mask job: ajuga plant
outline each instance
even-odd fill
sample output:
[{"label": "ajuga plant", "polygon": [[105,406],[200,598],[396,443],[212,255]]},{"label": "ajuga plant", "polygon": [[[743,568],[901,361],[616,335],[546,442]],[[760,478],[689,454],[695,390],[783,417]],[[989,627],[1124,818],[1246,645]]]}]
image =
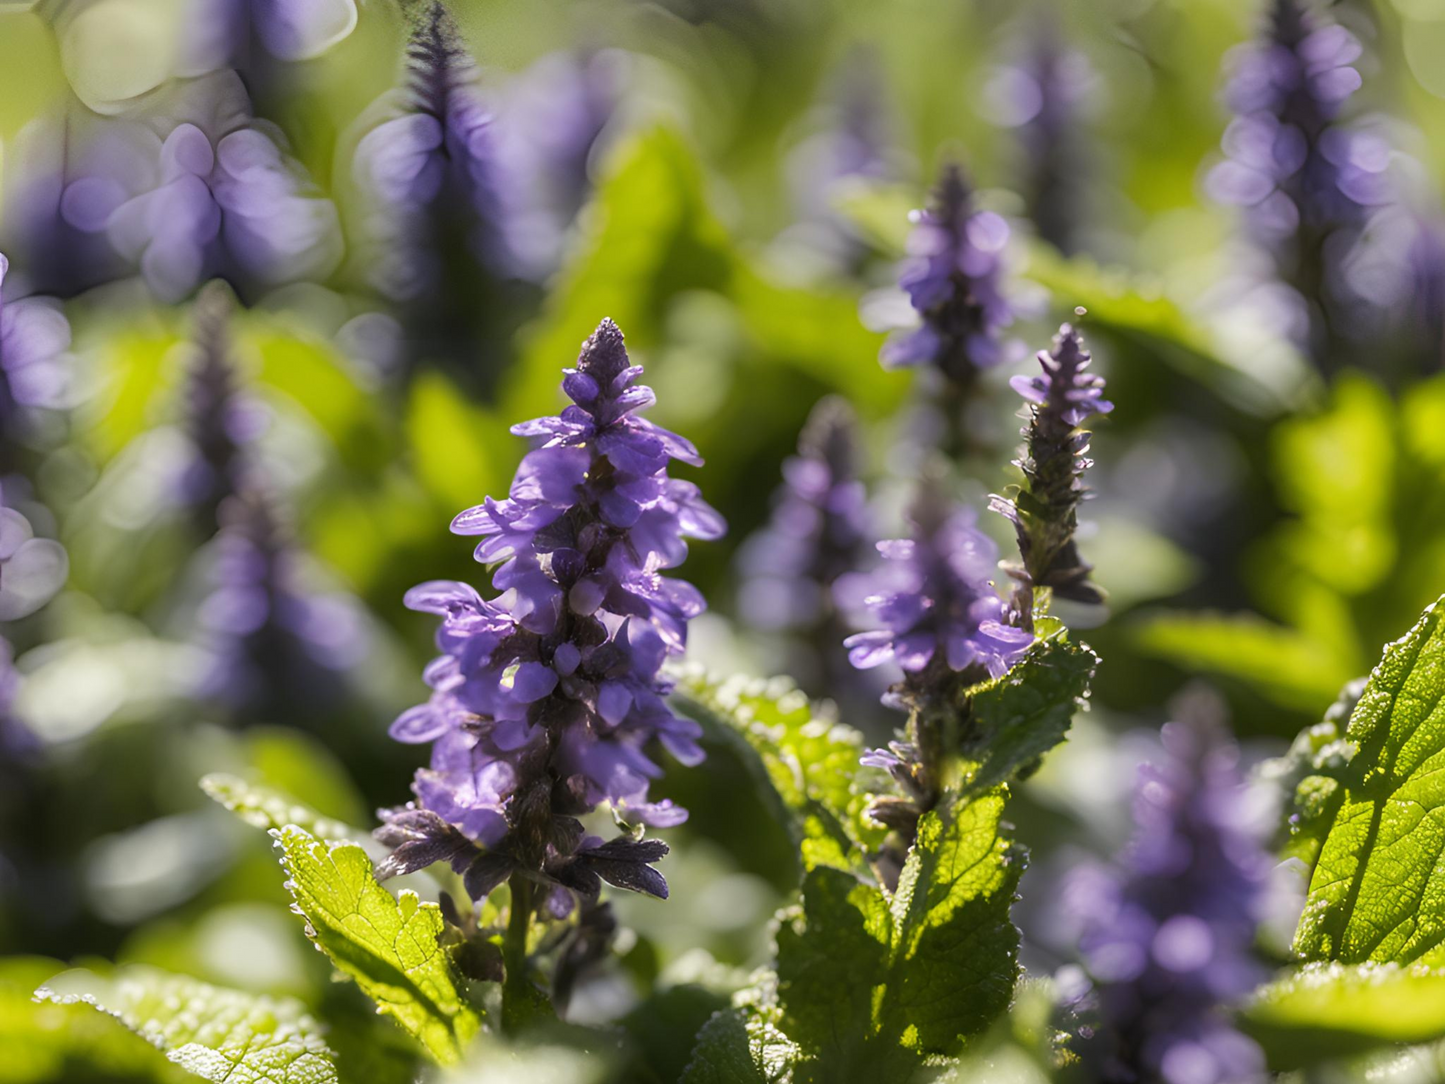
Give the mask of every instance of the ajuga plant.
[{"label": "ajuga plant", "polygon": [[943,794],[949,751],[959,743],[968,687],[1005,673],[1033,643],[1033,633],[1007,624],[1007,612],[990,579],[998,563],[998,547],[978,529],[972,509],[951,507],[940,491],[941,479],[926,479],[910,510],[911,537],[878,543],[883,559],[868,599],[869,610],[879,627],[856,633],[845,641],[852,664],[865,669],[893,661],[905,675],[887,694],[886,702],[909,712],[904,738],[867,754],[863,763],[889,771],[902,793],[880,797],[869,806],[868,816],[894,831],[879,860],[885,882],[895,886],[905,855],[916,839],[919,819],[936,805]]},{"label": "ajuga plant", "polygon": [[123,259],[139,272],[156,296],[169,303],[184,299],[212,277],[225,278],[248,305],[277,285],[325,279],[338,265],[343,247],[335,205],[321,195],[297,161],[288,154],[280,129],[256,118],[244,86],[234,71],[225,70],[172,87],[150,125],[134,124],[113,133],[120,150],[106,158],[96,175],[75,181],[67,190],[65,208],[74,221],[93,232],[103,232]]},{"label": "ajuga plant", "polygon": [[[714,679],[694,668],[668,673],[705,601],[689,584],[663,575],[686,557],[686,539],[717,539],[725,526],[692,483],[671,477],[672,462],[701,464],[693,445],[639,416],[653,401],[614,324],[604,320],[565,375],[566,410],[513,427],[532,442],[504,499],[491,498],[455,517],[453,531],[479,537],[475,557],[490,569],[491,591],[452,581],[425,582],[406,596],[411,608],[439,616],[438,657],[424,672],[432,696],[395,720],[395,738],[432,747],[407,805],[383,810],[376,837],[390,852],[375,866],[352,830],[256,783],[210,776],[205,790],[248,820],[273,829],[295,905],[316,945],[439,1063],[457,1063],[482,1031],[488,1058],[518,1036],[535,1043],[582,985],[619,955],[613,940],[622,923],[603,885],[666,898],[669,886],[656,866],[669,848],[645,830],[679,825],[686,813],[650,790],[662,767],[654,746],[722,780],[728,759],[741,757],[795,854],[799,893],[777,916],[773,959],[750,976],[718,974],[677,1002],[661,992],[612,1031],[570,1029],[590,1051],[615,1051],[634,1079],[679,1079],[686,1084],[739,1080],[904,1080],[949,1066],[1008,1012],[1019,981],[1019,935],[1009,917],[1027,855],[1003,817],[1012,784],[1063,738],[1088,693],[1097,658],[1039,604],[1033,630],[1017,627],[992,583],[999,554],[968,512],[950,504],[942,471],[929,475],[912,507],[912,537],[882,543],[868,630],[848,642],[856,666],[895,662],[903,674],[886,699],[909,712],[905,732],[887,751],[866,752],[861,736],[786,680]],[[79,974],[53,980],[42,998],[91,998],[142,1031],[169,1011],[163,998],[129,1010],[122,999],[166,980],[132,970],[114,987]],[[296,1023],[283,1036],[295,1056],[337,1060],[354,1037],[337,1031],[337,1053],[318,1028]],[[276,1010],[247,1024],[260,1043],[224,1047],[249,1065],[282,1040]],[[692,1051],[653,1063],[637,1053],[660,1018]],[[419,873],[435,904],[406,889],[394,897],[380,882]],[[621,830],[601,838],[602,805]],[[707,741],[728,754],[703,763]]]},{"label": "ajuga plant", "polygon": [[510,239],[527,276],[536,277],[555,271],[564,252],[567,233],[591,192],[590,162],[621,97],[626,61],[610,52],[560,52],[543,57],[516,80],[498,117],[498,147]]},{"label": "ajuga plant", "polygon": [[397,308],[403,331],[403,364],[408,373],[419,363],[440,363],[471,389],[485,393],[493,387],[505,359],[500,351],[517,301],[516,262],[506,221],[492,118],[477,85],[478,71],[445,4],[438,0],[413,8],[402,92],[386,106],[388,116],[358,143],[352,170],[368,206],[361,257],[367,282]]},{"label": "ajuga plant", "polygon": [[1059,598],[1084,603],[1102,603],[1105,593],[1089,579],[1091,567],[1080,557],[1075,539],[1078,505],[1089,495],[1081,480],[1088,466],[1089,432],[1080,427],[1090,416],[1111,412],[1113,405],[1102,398],[1104,379],[1088,371],[1091,358],[1078,331],[1068,323],[1062,325],[1051,350],[1037,354],[1043,375],[1013,377],[1010,384],[1025,398],[1027,423],[1021,431],[1025,439],[1015,464],[1023,471],[1024,484],[1011,488],[1008,496],[993,495],[989,506],[1010,520],[1016,528],[1020,560],[1004,566],[1017,585],[1011,605],[1015,621],[1023,627],[1031,627],[1036,591],[1046,588]]},{"label": "ajuga plant", "polygon": [[844,399],[828,396],[814,407],[799,437],[797,454],[783,463],[783,483],[775,494],[770,520],[743,544],[737,562],[743,581],[738,604],[743,618],[755,627],[787,634],[796,646],[790,670],[810,692],[820,696],[825,689],[842,696],[850,675],[840,644],[846,630],[833,591],[839,578],[863,566],[871,529],[865,488],[861,480],[856,414]]},{"label": "ajuga plant", "polygon": [[1008,359],[1003,331],[1012,321],[1012,309],[1001,289],[1002,256],[1010,234],[1006,223],[998,214],[974,208],[972,190],[960,167],[949,163],[943,170],[929,206],[913,216],[914,227],[908,245],[910,256],[899,279],[922,323],[918,328],[894,335],[885,345],[880,359],[886,367],[922,367],[930,372],[930,381],[944,409],[949,452],[968,451],[969,440],[964,413],[976,393],[981,374]]},{"label": "ajuga plant", "polygon": [[1387,154],[1337,121],[1348,99],[1362,82],[1352,63],[1362,54],[1359,42],[1344,28],[1331,23],[1304,0],[1272,0],[1267,28],[1259,40],[1237,53],[1226,96],[1236,115],[1222,140],[1226,159],[1210,173],[1210,187],[1218,199],[1244,208],[1251,233],[1270,249],[1280,279],[1297,293],[1306,311],[1306,331],[1301,342],[1322,370],[1332,372],[1341,365],[1338,299],[1343,286],[1342,266],[1371,206],[1385,201],[1383,169]]},{"label": "ajuga plant", "polygon": [[254,476],[222,503],[218,511],[219,530],[211,544],[208,591],[197,612],[198,638],[215,660],[204,687],[242,718],[283,721],[316,729],[345,698],[348,674],[366,655],[366,627],[356,601],[341,593],[320,593],[308,587],[302,576],[302,555],[290,541],[273,500]]},{"label": "ajuga plant", "polygon": [[1072,1078],[1111,1082],[1158,1080],[1174,1084],[1246,1084],[1265,1080],[1265,1061],[1260,1046],[1240,1032],[1229,1014],[1266,975],[1254,951],[1255,933],[1265,914],[1267,877],[1272,864],[1262,845],[1261,803],[1251,800],[1239,764],[1239,749],[1228,740],[1219,700],[1207,689],[1187,691],[1176,704],[1176,720],[1162,728],[1162,757],[1142,767],[1134,801],[1135,839],[1117,867],[1079,871],[1066,889],[1064,906],[1075,915],[1081,931],[1079,949],[1092,986],[1078,993],[1078,1062]]},{"label": "ajuga plant", "polygon": [[[508,499],[487,501],[456,516],[454,532],[482,536],[475,556],[495,569],[491,582],[499,594],[488,601],[466,583],[430,582],[409,593],[408,606],[444,617],[437,641],[444,654],[427,669],[432,699],[399,717],[391,733],[404,742],[432,742],[431,766],[415,777],[416,803],[386,812],[377,837],[394,848],[381,873],[406,873],[446,859],[461,876],[468,896],[480,903],[504,882],[509,886],[509,919],[503,947],[508,1013],[527,1003],[533,977],[529,955],[534,918],[558,924],[580,906],[580,919],[563,938],[556,986],[570,986],[572,970],[593,953],[586,941],[605,938],[611,917],[597,911],[600,883],[666,897],[666,883],[651,865],[668,852],[662,841],[641,838],[642,825],[667,827],[685,820],[685,810],[649,797],[649,781],[661,772],[650,750],[657,742],[685,764],[700,762],[699,727],[669,710],[661,666],[685,647],[687,622],[704,608],[703,598],[688,583],[660,575],[685,558],[685,537],[717,539],[725,526],[691,483],[668,476],[668,462],[702,463],[692,444],[638,415],[655,400],[650,388],[634,383],[642,369],[630,363],[619,328],[605,320],[588,340],[562,385],[573,403],[561,414],[516,425],[512,432],[539,441],[520,465]],[[627,831],[606,842],[585,832],[580,818],[604,802]]]}]

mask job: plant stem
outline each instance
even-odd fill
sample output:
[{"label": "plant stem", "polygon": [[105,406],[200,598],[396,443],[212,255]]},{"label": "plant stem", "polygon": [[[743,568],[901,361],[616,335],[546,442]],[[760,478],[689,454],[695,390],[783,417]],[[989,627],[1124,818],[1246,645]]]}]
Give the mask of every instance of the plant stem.
[{"label": "plant stem", "polygon": [[527,977],[527,946],[531,920],[533,885],[521,872],[514,872],[509,881],[511,900],[508,924],[502,948],[504,969],[503,1000],[503,1028],[509,1032],[515,1032],[525,1019],[535,998]]}]

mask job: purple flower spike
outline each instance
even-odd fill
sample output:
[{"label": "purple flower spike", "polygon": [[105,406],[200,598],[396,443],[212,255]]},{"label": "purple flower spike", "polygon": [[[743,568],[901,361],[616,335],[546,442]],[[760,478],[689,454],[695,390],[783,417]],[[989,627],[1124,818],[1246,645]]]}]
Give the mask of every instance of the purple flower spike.
[{"label": "purple flower spike", "polygon": [[1001,263],[1010,232],[1001,216],[972,208],[972,194],[959,167],[950,165],[944,171],[930,207],[914,215],[915,227],[909,242],[910,257],[899,280],[923,322],[919,329],[896,336],[885,345],[881,360],[887,368],[932,365],[942,372],[952,386],[970,389],[980,372],[1007,360],[1001,332],[1012,322],[1012,311],[1000,288]]},{"label": "purple flower spike", "polygon": [[1110,413],[1114,405],[1102,398],[1104,379],[1088,371],[1091,358],[1078,331],[1064,323],[1055,339],[1053,349],[1037,354],[1042,376],[1013,376],[1010,384],[1025,400],[1029,421],[1021,431],[1026,440],[1015,463],[1023,471],[1026,482],[1009,496],[993,495],[989,507],[1014,522],[1022,561],[1005,567],[1019,585],[1013,604],[1015,621],[1031,628],[1035,587],[1049,587],[1056,596],[1086,603],[1101,603],[1106,595],[1088,579],[1091,568],[1080,558],[1075,541],[1078,504],[1089,495],[1081,476],[1092,463],[1087,457],[1090,433],[1078,427],[1092,415]]},{"label": "purple flower spike", "polygon": [[198,610],[201,639],[216,659],[205,685],[221,700],[250,715],[315,724],[319,713],[344,701],[347,688],[345,675],[363,662],[368,648],[365,613],[350,595],[315,593],[305,585],[301,574],[302,554],[291,544],[270,499],[253,487],[228,497],[220,510],[221,530],[212,544],[216,556],[211,571],[211,590]]},{"label": "purple flower spike", "polygon": [[372,286],[392,301],[410,302],[446,287],[444,262],[447,247],[461,241],[477,264],[498,278],[512,272],[515,259],[504,229],[494,141],[493,120],[476,87],[477,69],[443,3],[430,4],[415,26],[408,49],[408,84],[401,108],[361,138],[352,169],[357,183],[373,207],[367,222],[367,269]]},{"label": "purple flower spike", "polygon": [[1270,247],[1279,275],[1307,304],[1312,326],[1308,348],[1326,368],[1339,364],[1332,358],[1331,297],[1342,289],[1342,263],[1371,209],[1391,197],[1385,173],[1390,149],[1380,137],[1336,123],[1349,98],[1362,82],[1353,65],[1363,50],[1346,29],[1326,22],[1301,0],[1274,0],[1267,34],[1236,52],[1226,98],[1236,115],[1223,136],[1225,159],[1209,173],[1207,185],[1218,201],[1243,208],[1251,233]]},{"label": "purple flower spike", "polygon": [[991,120],[999,126],[1015,130],[1022,154],[1020,189],[1038,236],[1067,256],[1077,251],[1085,197],[1083,180],[1088,174],[1087,148],[1079,127],[1096,76],[1083,53],[1065,46],[1055,25],[1044,21],[1032,32],[1016,62],[999,69],[984,92]]},{"label": "purple flower spike", "polygon": [[893,660],[909,675],[920,676],[931,666],[934,672],[972,673],[978,678],[1003,675],[1024,653],[1033,641],[1032,633],[1007,625],[1005,605],[990,581],[999,557],[993,541],[976,528],[976,517],[970,508],[951,510],[927,490],[912,510],[913,538],[878,543],[886,564],[873,576],[873,593],[864,601],[879,628],[855,634],[844,641],[853,665],[864,670]]},{"label": "purple flower spike", "polygon": [[738,560],[745,580],[739,603],[744,617],[758,628],[807,632],[831,623],[834,617],[832,586],[839,577],[861,566],[869,535],[866,491],[858,477],[856,419],[851,407],[842,398],[828,397],[816,404],[799,438],[798,454],[783,463],[783,477],[769,522],[743,545]]},{"label": "purple flower spike", "polygon": [[1095,1003],[1103,1027],[1092,1029],[1079,1047],[1081,1058],[1103,1080],[1159,1080],[1171,1084],[1259,1084],[1268,1078],[1261,1049],[1233,1027],[1226,1007],[1248,995],[1265,974],[1251,947],[1263,911],[1270,860],[1262,848],[1260,826],[1239,769],[1237,748],[1229,741],[1210,695],[1201,692],[1162,733],[1164,760],[1141,770],[1135,803],[1136,837],[1119,870],[1088,870],[1067,888],[1064,903],[1081,921],[1080,952],[1095,989],[1084,1001]]},{"label": "purple flower spike", "polygon": [[512,82],[498,116],[498,157],[503,164],[509,233],[528,275],[537,278],[553,271],[561,259],[569,229],[592,188],[589,164],[620,99],[624,72],[622,55],[605,52],[593,54],[556,53],[544,56]]},{"label": "purple flower spike", "polygon": [[606,320],[584,344],[576,367],[565,371],[563,388],[573,402],[561,414],[519,424],[512,430],[537,442],[519,466],[508,496],[464,511],[454,519],[453,532],[481,537],[475,556],[492,568],[496,597],[487,601],[469,585],[442,581],[424,583],[407,594],[407,606],[443,618],[435,641],[443,653],[424,674],[434,693],[428,703],[402,714],[391,731],[399,741],[433,743],[431,763],[414,781],[419,807],[439,818],[424,847],[409,838],[410,854],[452,853],[441,832],[457,833],[469,842],[465,865],[485,855],[489,875],[468,880],[478,900],[514,869],[528,870],[563,889],[595,898],[599,880],[665,896],[665,883],[646,865],[664,852],[656,846],[585,843],[577,817],[605,801],[620,818],[660,827],[678,824],[686,811],[648,797],[649,782],[662,772],[653,758],[654,743],[689,765],[701,760],[696,723],[674,716],[663,699],[671,687],[659,674],[665,659],[684,650],[687,622],[705,608],[703,598],[689,584],[660,575],[686,557],[685,538],[720,538],[725,524],[692,484],[668,477],[668,462],[702,463],[691,443],[639,416],[655,399],[650,389],[633,383],[642,371],[630,362],[618,327]]}]

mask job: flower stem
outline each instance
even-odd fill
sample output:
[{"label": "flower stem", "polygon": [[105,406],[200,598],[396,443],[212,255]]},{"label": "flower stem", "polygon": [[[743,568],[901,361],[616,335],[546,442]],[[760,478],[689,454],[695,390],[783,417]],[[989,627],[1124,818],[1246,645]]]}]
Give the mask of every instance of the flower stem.
[{"label": "flower stem", "polygon": [[533,885],[521,872],[514,872],[509,881],[511,900],[508,924],[502,948],[504,969],[503,1000],[503,1028],[509,1032],[515,1032],[524,1023],[536,1001],[536,995],[530,988],[527,976],[527,946],[531,920]]}]

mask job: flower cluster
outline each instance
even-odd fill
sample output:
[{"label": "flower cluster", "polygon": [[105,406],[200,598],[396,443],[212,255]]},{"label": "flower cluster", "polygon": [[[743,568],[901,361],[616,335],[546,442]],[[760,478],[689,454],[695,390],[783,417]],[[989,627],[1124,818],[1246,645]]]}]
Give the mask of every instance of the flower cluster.
[{"label": "flower cluster", "polygon": [[607,52],[589,53],[554,53],[540,59],[514,81],[497,116],[498,157],[503,166],[509,236],[528,275],[550,273],[561,258],[565,235],[590,192],[589,161],[615,110],[622,87],[622,58]]},{"label": "flower cluster", "polygon": [[947,166],[928,209],[914,214],[915,227],[909,241],[910,256],[899,281],[921,318],[923,326],[892,338],[885,344],[882,360],[886,367],[935,366],[954,388],[971,388],[979,373],[1007,359],[1001,332],[1012,322],[1011,308],[1000,288],[1002,257],[1010,234],[1006,222],[995,213],[973,209],[970,189],[959,167]]},{"label": "flower cluster", "polygon": [[69,361],[70,330],[68,322],[58,306],[46,299],[29,297],[12,300],[6,297],[5,283],[10,264],[4,254],[0,252],[0,434],[8,434],[19,408],[53,408],[61,405],[69,388],[71,373]]},{"label": "flower cluster", "polygon": [[1263,1055],[1255,1044],[1235,1030],[1222,1007],[1247,995],[1264,976],[1250,949],[1262,909],[1269,867],[1238,765],[1238,752],[1217,722],[1196,709],[1163,729],[1164,762],[1142,769],[1134,807],[1137,834],[1121,872],[1090,871],[1067,889],[1065,904],[1082,921],[1081,950],[1103,1027],[1086,1035],[1080,1051],[1094,1078],[1110,1081],[1162,1080],[1168,1084],[1242,1084],[1265,1079]]},{"label": "flower cluster", "polygon": [[738,603],[741,616],[754,627],[789,634],[787,671],[797,677],[804,688],[845,701],[853,690],[870,700],[867,684],[848,664],[838,644],[846,632],[834,586],[863,564],[870,534],[866,489],[858,476],[856,418],[846,400],[828,396],[814,407],[799,437],[798,454],[783,462],[783,483],[776,492],[771,518],[739,548],[738,567],[742,580]]},{"label": "flower cluster", "polygon": [[1078,505],[1088,494],[1080,479],[1092,462],[1086,458],[1090,434],[1079,427],[1090,415],[1110,413],[1114,406],[1102,398],[1104,379],[1088,371],[1091,359],[1076,328],[1063,324],[1051,350],[1037,354],[1043,375],[1013,377],[1010,384],[1026,401],[1029,423],[1020,431],[1026,440],[1015,463],[1023,471],[1025,482],[1011,497],[993,496],[990,507],[1014,523],[1022,562],[1007,568],[1021,588],[1014,605],[1022,624],[1030,622],[1033,588],[1048,586],[1057,597],[1088,603],[1103,602],[1103,591],[1089,580],[1090,567],[1080,558],[1075,541]]},{"label": "flower cluster", "polygon": [[837,579],[860,566],[868,536],[867,493],[858,477],[856,419],[847,401],[831,396],[816,404],[799,438],[798,453],[783,463],[783,483],[775,496],[772,514],[767,524],[744,543],[739,556],[739,568],[745,579],[739,607],[750,624],[765,629],[806,630],[827,622],[833,613],[832,586]]},{"label": "flower cluster", "polygon": [[114,248],[139,270],[158,297],[171,302],[184,298],[210,277],[226,277],[245,295],[286,283],[325,277],[339,264],[342,238],[335,205],[311,190],[298,164],[283,151],[281,131],[254,118],[246,91],[235,72],[221,71],[176,89],[170,108],[150,126],[137,123],[126,129],[127,154],[113,156],[114,175],[77,179],[66,191],[62,210],[73,224],[105,232]]},{"label": "flower cluster", "polygon": [[431,4],[416,22],[408,49],[408,83],[403,106],[365,135],[358,146],[352,168],[361,190],[375,206],[367,221],[367,267],[372,285],[391,301],[414,302],[447,289],[448,260],[456,255],[500,278],[511,271],[514,259],[502,219],[492,119],[475,85],[477,71],[446,8],[438,1]]},{"label": "flower cluster", "polygon": [[543,874],[553,885],[552,905],[565,911],[572,891],[595,896],[598,880],[663,895],[666,885],[646,865],[666,852],[662,843],[623,838],[606,843],[585,835],[576,818],[603,801],[625,820],[657,826],[677,825],[686,811],[648,798],[649,780],[661,772],[648,751],[654,739],[685,764],[701,760],[697,725],[674,716],[663,699],[669,687],[659,674],[666,658],[684,649],[687,621],[705,608],[701,595],[687,583],[659,575],[686,557],[685,538],[720,538],[725,525],[693,484],[669,477],[668,461],[702,462],[691,443],[637,415],[655,401],[651,389],[633,383],[642,370],[630,364],[619,328],[605,320],[583,346],[576,368],[567,370],[562,387],[573,402],[561,414],[516,425],[512,432],[539,441],[518,468],[509,496],[462,512],[452,523],[455,533],[482,536],[475,557],[491,567],[498,596],[487,600],[466,583],[430,581],[408,592],[407,606],[443,617],[436,641],[443,653],[425,672],[433,697],[396,720],[391,733],[401,742],[433,742],[431,765],[414,780],[418,804],[393,813],[380,838],[398,848],[387,872],[416,868],[444,856],[461,870],[478,900],[515,868]]},{"label": "flower cluster", "polygon": [[1032,633],[1008,626],[1004,603],[994,589],[991,578],[999,557],[996,545],[978,529],[972,509],[951,509],[937,494],[926,488],[911,510],[913,537],[877,543],[886,563],[871,577],[872,594],[864,601],[880,628],[855,634],[844,641],[854,666],[867,669],[893,660],[912,678],[928,670],[994,676],[1004,674],[1032,643]]}]

